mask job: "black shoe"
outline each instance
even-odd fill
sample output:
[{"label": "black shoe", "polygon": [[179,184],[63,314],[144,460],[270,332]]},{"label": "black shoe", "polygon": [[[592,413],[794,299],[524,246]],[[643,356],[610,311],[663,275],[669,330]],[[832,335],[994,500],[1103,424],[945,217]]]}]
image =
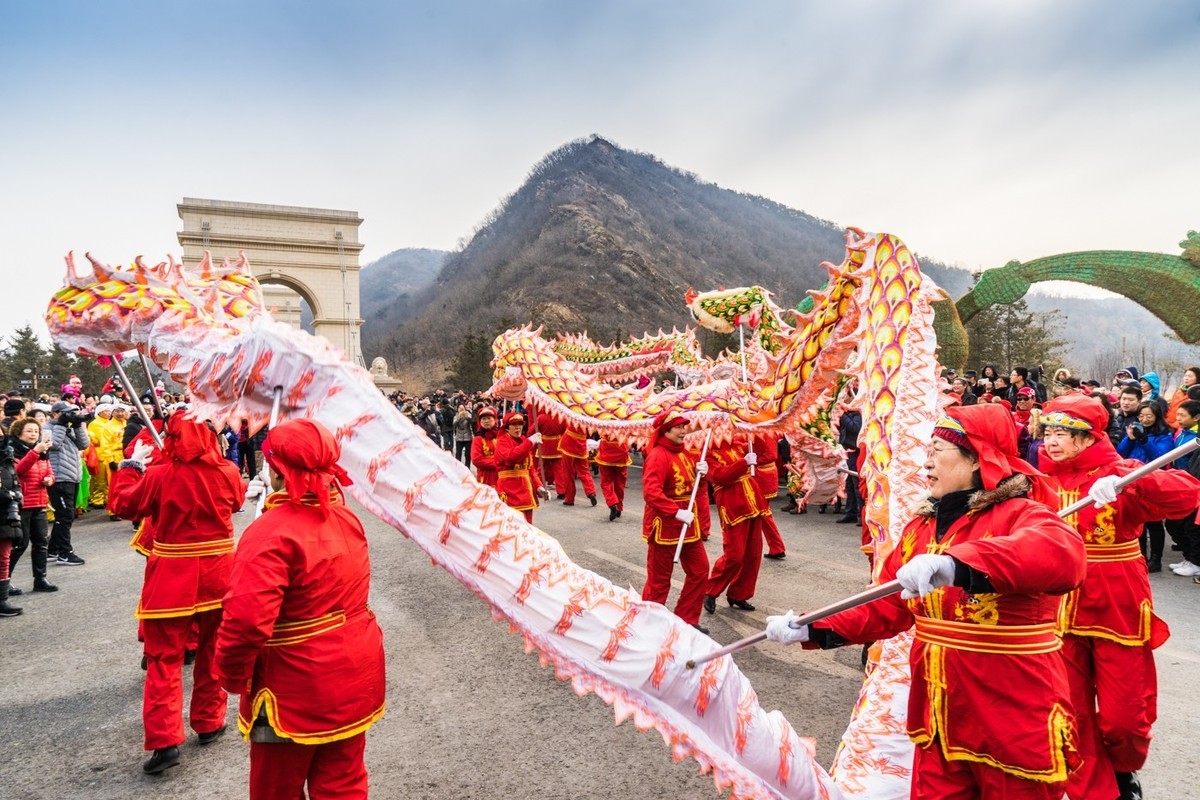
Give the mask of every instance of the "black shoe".
[{"label": "black shoe", "polygon": [[1147,561],[1147,569],[1148,573],[1160,573],[1162,569],[1161,557],[1152,556]]},{"label": "black shoe", "polygon": [[598,502],[597,498],[595,494],[586,495],[590,501],[591,504],[594,508]]},{"label": "black shoe", "polygon": [[556,494],[556,499],[561,500],[565,498],[564,494],[558,493],[560,494]]},{"label": "black shoe", "polygon": [[22,608],[13,606],[8,603],[6,599],[5,601],[0,601],[0,617],[13,617],[21,615],[24,612]]},{"label": "black shoe", "polygon": [[15,596],[20,596],[24,594],[23,590],[19,589],[20,588],[14,586],[10,586],[8,590],[8,594],[10,597]]},{"label": "black shoe", "polygon": [[85,564],[85,560],[79,557],[73,552],[69,552],[64,554],[60,554],[55,562],[60,565],[72,566],[76,566]]},{"label": "black shoe", "polygon": [[171,747],[155,750],[152,756],[143,763],[143,771],[148,774],[160,774],[169,768],[179,764],[179,750],[177,746],[171,746]]},{"label": "black shoe", "polygon": [[223,725],[214,731],[203,733],[198,733],[197,740],[199,745],[206,745],[214,741],[224,735],[227,730],[227,725]]},{"label": "black shoe", "polygon": [[1142,789],[1137,772],[1115,772],[1116,781],[1120,792],[1118,800],[1143,800],[1143,796]]},{"label": "black shoe", "polygon": [[790,502],[779,509],[783,512],[790,513],[797,510],[798,506],[795,502]]},{"label": "black shoe", "polygon": [[825,514],[827,506],[825,504],[821,504],[818,508],[818,513],[821,514]]},{"label": "black shoe", "polygon": [[782,560],[786,558],[786,552],[781,552],[779,553],[770,553],[764,554],[764,558],[775,560]]},{"label": "black shoe", "polygon": [[614,521],[619,516],[619,512],[616,505],[610,506],[609,522]]},{"label": "black shoe", "polygon": [[755,611],[755,606],[744,600],[734,600],[727,597],[727,602],[731,607],[747,611]]},{"label": "black shoe", "polygon": [[35,579],[32,591],[35,592],[53,592],[58,591],[58,587],[44,578]]},{"label": "black shoe", "polygon": [[617,510],[617,517],[620,518],[622,513],[622,511],[620,507],[618,505]]},{"label": "black shoe", "polygon": [[142,671],[148,671],[148,657],[144,654],[141,658],[140,666]]},{"label": "black shoe", "polygon": [[708,628],[697,623],[692,625],[693,628],[706,635],[710,632]]},{"label": "black shoe", "polygon": [[859,524],[859,519],[853,515],[848,514],[835,521],[836,524]]},{"label": "black shoe", "polygon": [[576,504],[573,502],[569,502],[565,501],[561,505],[568,506],[573,506]]},{"label": "black shoe", "polygon": [[185,665],[192,665],[195,660],[197,651],[194,649],[185,649],[185,653],[183,663]]},{"label": "black shoe", "polygon": [[706,595],[703,602],[704,610],[708,613],[715,613],[716,609],[716,596]]}]

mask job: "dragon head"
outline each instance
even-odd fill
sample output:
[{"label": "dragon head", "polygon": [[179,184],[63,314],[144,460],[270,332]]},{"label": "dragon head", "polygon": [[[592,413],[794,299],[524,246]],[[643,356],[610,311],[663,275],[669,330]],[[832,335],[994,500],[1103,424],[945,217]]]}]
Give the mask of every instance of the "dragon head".
[{"label": "dragon head", "polygon": [[227,328],[232,334],[245,330],[251,319],[265,310],[259,286],[243,253],[237,261],[214,266],[208,252],[195,268],[186,268],[171,257],[169,261],[147,266],[139,255],[129,267],[111,267],[86,254],[92,270],[81,274],[75,264],[73,253],[66,254],[66,283],[52,298],[44,316],[53,338],[60,346],[88,356],[114,355],[146,345],[152,331],[171,331],[202,321],[215,328]]}]

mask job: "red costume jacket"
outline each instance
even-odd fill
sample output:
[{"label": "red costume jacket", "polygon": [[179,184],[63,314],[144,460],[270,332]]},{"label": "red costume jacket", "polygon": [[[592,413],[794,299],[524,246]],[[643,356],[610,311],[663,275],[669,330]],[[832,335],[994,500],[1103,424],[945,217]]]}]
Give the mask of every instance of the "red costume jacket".
[{"label": "red costume jacket", "polygon": [[544,412],[537,416],[538,430],[542,436],[540,451],[542,460],[556,460],[560,458],[560,440],[566,429],[565,424]]},{"label": "red costume jacket", "polygon": [[[683,526],[674,516],[679,509],[686,509],[696,478],[697,456],[664,438],[646,452],[643,470],[643,497],[645,502],[643,520],[643,541],[666,545],[677,545]],[[701,535],[699,513],[688,528],[684,538],[685,542],[698,541]]]},{"label": "red costume jacket", "polygon": [[114,472],[109,489],[109,508],[120,517],[131,520],[151,520],[153,535],[136,538],[149,555],[137,614],[137,618],[162,618],[187,616],[221,607],[228,584],[234,546],[232,514],[244,504],[245,492],[238,469],[218,453],[215,436],[205,425],[184,419],[172,424],[173,432],[165,451],[144,473],[130,466]]},{"label": "red costume jacket", "polygon": [[622,467],[628,467],[632,462],[628,445],[601,438],[596,455],[596,463],[601,466]]},{"label": "red costume jacket", "polygon": [[559,444],[559,453],[563,456],[567,456],[580,459],[587,459],[588,455],[587,448],[587,438],[584,433],[572,427],[566,427]]},{"label": "red costume jacket", "polygon": [[528,438],[523,436],[517,441],[505,431],[501,431],[495,439],[495,458],[498,474],[496,489],[502,501],[515,510],[528,511],[537,507],[536,491],[542,484],[533,460],[534,444]]},{"label": "red costume jacket", "polygon": [[951,524],[939,543],[935,538],[936,522],[932,516],[917,516],[906,527],[900,541],[884,563],[879,582],[893,580],[899,567],[919,553],[945,553],[986,576],[995,592],[973,594],[954,586],[938,589],[923,598],[905,601],[895,595],[814,623],[814,628],[829,628],[848,642],[863,643],[886,639],[916,625],[916,635],[910,655],[912,680],[907,722],[909,735],[918,746],[930,746],[936,738],[946,760],[983,763],[1029,780],[1053,783],[1064,781],[1076,762],[1067,676],[1054,626],[1061,594],[1078,587],[1086,573],[1085,551],[1080,537],[1043,504],[1017,495],[1029,486],[1024,476],[1011,476],[992,491],[974,494],[969,512]]},{"label": "red costume jacket", "polygon": [[26,509],[35,508],[45,508],[49,506],[46,478],[55,478],[48,458],[44,457],[35,450],[31,449],[17,461],[15,467],[19,480],[22,497],[22,508]]},{"label": "red costume jacket", "polygon": [[764,498],[769,499],[777,497],[779,490],[779,479],[778,464],[779,458],[778,441],[773,435],[764,437],[756,437],[754,441],[754,451],[757,457],[756,471],[755,479]]},{"label": "red costume jacket", "polygon": [[[1145,521],[1179,518],[1195,511],[1200,502],[1200,482],[1182,470],[1157,470],[1122,489],[1115,503],[1098,510],[1091,504],[1066,520],[1082,535],[1088,554],[1088,574],[1083,586],[1063,599],[1059,632],[1099,637],[1134,647],[1150,642],[1154,648],[1167,640],[1170,630],[1153,612],[1149,580],[1138,542]],[[1055,462],[1042,453],[1039,462],[1046,473],[1058,480],[1060,509],[1086,497],[1093,483],[1101,476],[1126,474],[1143,465],[1137,461],[1121,459],[1106,441],[1098,442],[1071,461]]]},{"label": "red costume jacket", "polygon": [[710,447],[706,459],[709,465],[707,479],[714,487],[714,497],[722,527],[728,527],[769,512],[769,508],[761,487],[761,469],[755,469],[759,474],[752,478],[749,473],[749,466],[743,461],[749,447],[745,441],[734,441],[720,446],[714,445]]},{"label": "red costume jacket", "polygon": [[485,432],[480,432],[473,438],[471,450],[471,464],[477,469],[477,479],[482,483],[489,486],[495,487],[497,483],[497,470],[495,458],[495,440],[498,432],[493,429]]},{"label": "red costume jacket", "polygon": [[216,646],[215,669],[225,689],[241,694],[238,725],[247,738],[254,720],[263,712],[276,733],[301,744],[315,745],[345,739],[362,733],[385,713],[385,662],[381,631],[368,604],[370,573],[368,546],[364,530],[337,490],[332,490],[327,516],[323,516],[314,495],[306,496],[304,504],[291,503],[283,491],[268,496],[264,514],[246,529],[238,546]]}]

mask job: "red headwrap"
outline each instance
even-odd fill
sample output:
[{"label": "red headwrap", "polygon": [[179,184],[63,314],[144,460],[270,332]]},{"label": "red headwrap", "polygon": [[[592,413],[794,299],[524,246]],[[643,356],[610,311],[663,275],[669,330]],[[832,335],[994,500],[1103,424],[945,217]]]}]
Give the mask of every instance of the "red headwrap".
[{"label": "red headwrap", "polygon": [[651,435],[647,449],[651,448],[658,444],[664,432],[678,426],[690,424],[690,420],[683,414],[673,409],[668,409],[657,416],[654,421]]},{"label": "red headwrap", "polygon": [[1052,475],[1068,471],[1091,470],[1103,464],[1110,463],[1120,458],[1107,434],[1109,419],[1108,412],[1098,399],[1078,394],[1070,394],[1053,399],[1044,407],[1040,420],[1045,427],[1054,427],[1089,433],[1095,440],[1093,444],[1074,458],[1061,462],[1056,462],[1046,457],[1044,461],[1045,471]]},{"label": "red headwrap", "polygon": [[224,460],[219,451],[215,433],[202,421],[189,418],[184,414],[174,414],[167,420],[166,433],[163,443],[164,455],[173,460],[183,462],[200,461],[218,466]]},{"label": "red headwrap", "polygon": [[306,495],[312,493],[323,510],[327,509],[331,487],[335,481],[343,486],[352,484],[350,477],[337,463],[340,456],[340,445],[332,434],[321,424],[311,419],[303,418],[283,422],[271,429],[263,445],[264,458],[284,480],[285,488],[291,502],[301,502]]},{"label": "red headwrap", "polygon": [[500,427],[506,428],[510,425],[518,422],[524,425],[525,421],[524,415],[521,412],[513,411],[505,415],[502,426]]},{"label": "red headwrap", "polygon": [[973,406],[954,406],[946,409],[947,418],[935,426],[935,436],[966,447],[978,456],[980,476],[985,490],[993,490],[1000,482],[1016,473],[1024,474],[1031,483],[1030,497],[1052,507],[1057,503],[1057,492],[1047,477],[1017,455],[1017,433],[1010,414],[997,404],[977,404]]},{"label": "red headwrap", "polygon": [[485,406],[478,411],[477,418],[481,418],[485,416],[490,416],[494,418],[498,416],[496,409],[490,406]]}]

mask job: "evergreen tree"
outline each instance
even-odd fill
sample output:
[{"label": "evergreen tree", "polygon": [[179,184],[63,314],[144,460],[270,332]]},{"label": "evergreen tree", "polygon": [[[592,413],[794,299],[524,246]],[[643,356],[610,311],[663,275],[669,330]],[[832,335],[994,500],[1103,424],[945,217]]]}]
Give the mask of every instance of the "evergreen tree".
[{"label": "evergreen tree", "polygon": [[42,376],[47,358],[41,344],[31,326],[26,324],[11,335],[9,344],[2,351],[2,386],[6,389],[20,388],[27,393],[33,392],[35,388],[42,389]]}]

